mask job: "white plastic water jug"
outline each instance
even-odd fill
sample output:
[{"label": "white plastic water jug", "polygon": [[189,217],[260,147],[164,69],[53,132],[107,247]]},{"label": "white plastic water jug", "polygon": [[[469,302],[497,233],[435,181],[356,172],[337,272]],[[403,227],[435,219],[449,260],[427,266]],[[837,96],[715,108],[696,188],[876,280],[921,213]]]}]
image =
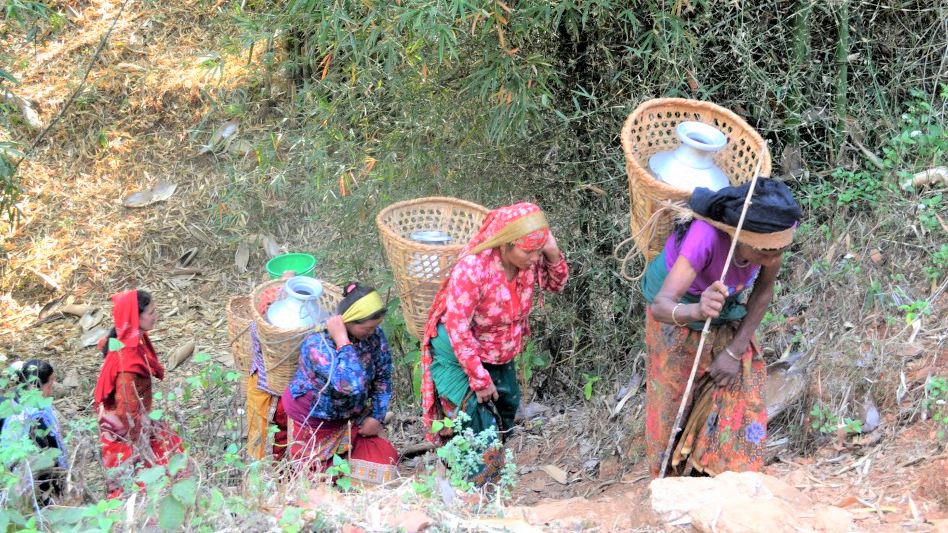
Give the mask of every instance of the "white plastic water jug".
[{"label": "white plastic water jug", "polygon": [[725,148],[728,140],[725,134],[712,126],[696,121],[685,121],[678,124],[675,131],[682,143],[679,148],[652,156],[649,161],[649,167],[656,177],[674,187],[691,191],[698,187],[703,187],[716,191],[730,185],[728,178],[714,163],[712,159],[713,154]]},{"label": "white plastic water jug", "polygon": [[316,279],[301,276],[297,276],[287,280],[283,289],[288,296],[271,304],[266,315],[267,321],[273,325],[283,329],[300,329],[325,321],[331,314],[319,306],[318,300],[323,292],[322,284]]}]

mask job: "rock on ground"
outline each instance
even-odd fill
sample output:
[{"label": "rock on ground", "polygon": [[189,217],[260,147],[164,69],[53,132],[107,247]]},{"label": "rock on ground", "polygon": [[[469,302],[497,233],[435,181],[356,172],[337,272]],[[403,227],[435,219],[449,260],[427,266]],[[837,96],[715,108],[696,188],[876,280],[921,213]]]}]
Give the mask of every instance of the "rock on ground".
[{"label": "rock on ground", "polygon": [[813,502],[803,493],[784,482],[767,475],[749,472],[741,473],[727,472],[713,478],[668,478],[654,481],[650,484],[652,513],[664,523],[690,521],[694,531],[701,533],[748,533],[765,531],[771,533],[796,533],[799,529],[824,533],[845,533],[851,530],[852,520],[850,513],[842,509],[830,506],[813,509]]}]

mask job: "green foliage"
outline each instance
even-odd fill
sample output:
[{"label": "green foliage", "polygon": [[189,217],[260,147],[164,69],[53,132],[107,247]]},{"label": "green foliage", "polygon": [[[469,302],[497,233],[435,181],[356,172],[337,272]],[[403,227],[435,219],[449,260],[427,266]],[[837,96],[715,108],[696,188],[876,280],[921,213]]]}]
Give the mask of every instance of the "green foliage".
[{"label": "green foliage", "polygon": [[847,434],[862,434],[862,422],[860,419],[844,418],[843,424],[844,424],[843,428]]},{"label": "green foliage", "polygon": [[[944,124],[943,109],[936,109],[931,102],[931,95],[913,88],[910,92],[911,99],[906,104],[906,111],[901,117],[901,133],[893,138],[883,151],[884,155],[883,163],[888,168],[895,169],[901,178],[910,178],[915,171],[930,168],[944,164],[946,154],[948,150],[948,136]],[[939,86],[939,97],[943,100],[948,99],[948,84],[942,83]]]},{"label": "green foliage", "polygon": [[876,207],[884,201],[889,199],[894,189],[891,183],[886,181],[882,174],[866,170],[853,171],[844,169],[837,169],[833,174],[831,180],[821,181],[807,190],[808,194],[802,198],[802,203],[811,209],[833,212],[842,208],[846,212],[853,210],[864,210],[870,207]]},{"label": "green foliage", "polygon": [[822,434],[828,434],[835,433],[838,429],[843,429],[847,435],[852,434],[862,434],[862,422],[860,419],[844,418],[841,425],[838,416],[830,410],[825,408],[819,404],[814,404],[810,412],[811,422],[811,427],[817,430]]},{"label": "green foliage", "polygon": [[931,414],[932,418],[937,424],[937,434],[938,438],[944,440],[948,429],[948,380],[941,378],[930,377],[925,385],[926,398],[923,403],[923,407]]},{"label": "green foliage", "polygon": [[931,314],[930,302],[923,300],[918,300],[907,303],[904,303],[898,306],[898,309],[904,312],[906,324],[910,324],[922,316]]},{"label": "green foliage", "polygon": [[350,467],[349,462],[337,455],[333,455],[332,464],[326,471],[325,474],[330,478],[335,478],[335,483],[344,490],[349,490],[352,488],[353,480]]},{"label": "green foliage", "polygon": [[18,204],[21,193],[21,182],[16,173],[16,168],[13,158],[21,158],[25,155],[19,150],[17,143],[0,141],[0,215],[5,215],[11,227],[16,226],[20,215]]},{"label": "green foliage", "polygon": [[586,401],[588,401],[592,398],[593,390],[594,385],[602,379],[598,376],[595,376],[584,373],[583,372],[582,377],[585,381],[583,387],[583,394]]},{"label": "green foliage", "polygon": [[833,433],[838,429],[839,421],[838,417],[831,411],[818,404],[814,404],[810,412],[810,416],[812,417],[811,428],[819,430],[820,433],[825,434]]},{"label": "green foliage", "polygon": [[[453,438],[438,449],[436,453],[448,469],[449,481],[457,490],[470,491],[478,488],[469,479],[483,469],[483,456],[490,448],[502,446],[495,425],[476,434],[469,428],[463,427],[470,419],[465,412],[459,411],[456,418],[457,428]],[[513,455],[510,449],[504,449],[505,463],[498,478],[493,481],[499,496],[504,497],[516,484],[516,466],[513,462]]]},{"label": "green foliage", "polygon": [[520,377],[521,381],[524,385],[529,384],[535,371],[549,366],[549,353],[536,350],[536,341],[531,340],[524,348],[524,349],[515,359],[515,366]]}]

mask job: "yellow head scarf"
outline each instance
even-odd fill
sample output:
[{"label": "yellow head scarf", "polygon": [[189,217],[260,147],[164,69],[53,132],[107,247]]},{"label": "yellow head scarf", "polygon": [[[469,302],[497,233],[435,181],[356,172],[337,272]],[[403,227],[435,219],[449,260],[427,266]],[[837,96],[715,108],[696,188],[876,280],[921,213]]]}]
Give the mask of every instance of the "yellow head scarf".
[{"label": "yellow head scarf", "polygon": [[384,308],[384,305],[377,291],[372,291],[356,301],[342,314],[343,323],[349,323],[358,321],[370,317]]}]

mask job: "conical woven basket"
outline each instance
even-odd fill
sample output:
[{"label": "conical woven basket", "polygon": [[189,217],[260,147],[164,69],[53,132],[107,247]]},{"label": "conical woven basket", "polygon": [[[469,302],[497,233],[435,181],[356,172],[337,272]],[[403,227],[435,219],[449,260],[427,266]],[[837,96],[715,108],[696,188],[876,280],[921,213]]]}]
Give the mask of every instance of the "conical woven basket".
[{"label": "conical woven basket", "polygon": [[[453,198],[441,197],[429,197],[393,204],[382,210],[376,218],[382,241],[395,281],[408,332],[417,338],[422,339],[429,309],[441,284],[456,262],[466,243],[477,233],[490,210],[477,204]],[[452,237],[451,244],[440,246],[425,244],[409,239],[413,232],[439,229]]]},{"label": "conical woven basket", "polygon": [[[637,107],[626,120],[621,132],[621,143],[625,154],[630,196],[630,224],[635,246],[649,261],[659,254],[673,226],[673,218],[670,212],[659,213],[657,220],[650,222],[666,200],[686,204],[692,192],[673,187],[657,179],[648,168],[649,159],[655,154],[676,149],[681,143],[675,132],[676,125],[684,121],[698,121],[715,127],[727,136],[728,142],[724,149],[714,154],[713,161],[728,177],[732,186],[751,180],[761,149],[766,149],[763,138],[741,118],[729,110],[709,102],[675,98],[648,100]],[[760,176],[769,176],[771,172],[771,158],[769,152],[764,155]]]},{"label": "conical woven basket", "polygon": [[[257,334],[261,347],[268,389],[275,392],[281,392],[287,388],[299,365],[301,345],[308,335],[323,329],[322,323],[312,327],[290,330],[279,328],[266,321],[266,313],[272,303],[287,298],[287,293],[282,289],[286,280],[279,279],[266,282],[256,287],[251,295],[253,320],[257,323]],[[342,299],[342,290],[338,287],[322,281],[323,293],[318,300],[319,306],[333,315]]]}]

